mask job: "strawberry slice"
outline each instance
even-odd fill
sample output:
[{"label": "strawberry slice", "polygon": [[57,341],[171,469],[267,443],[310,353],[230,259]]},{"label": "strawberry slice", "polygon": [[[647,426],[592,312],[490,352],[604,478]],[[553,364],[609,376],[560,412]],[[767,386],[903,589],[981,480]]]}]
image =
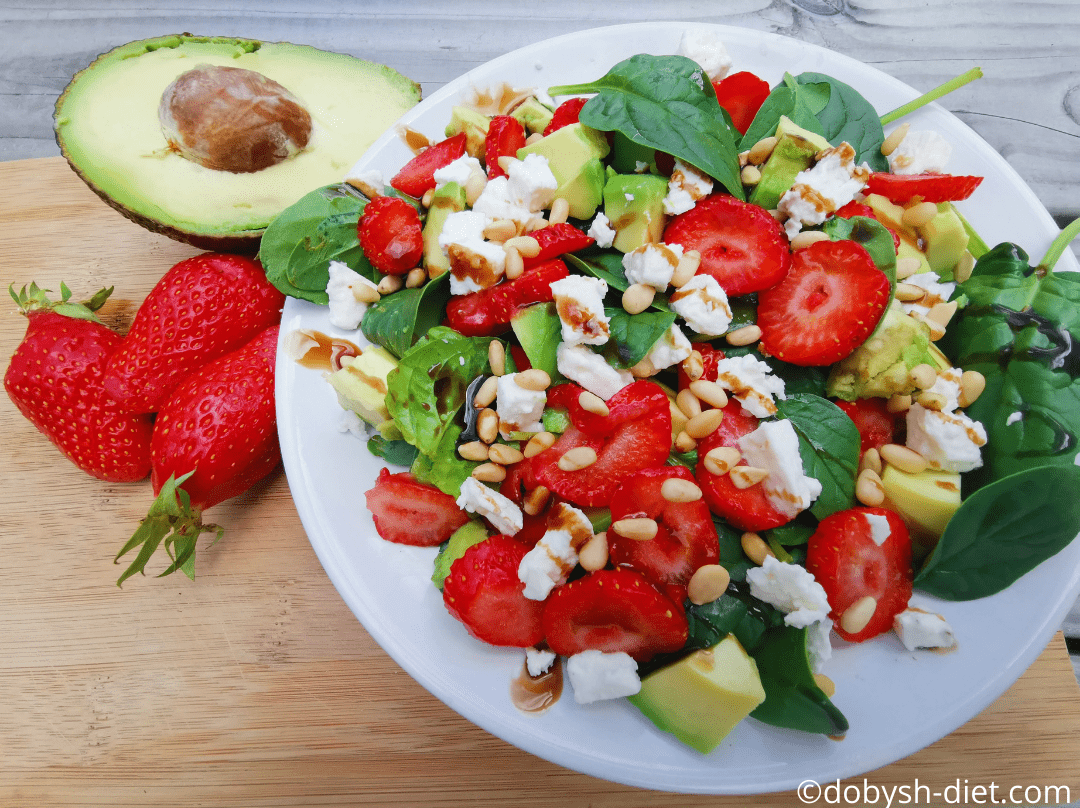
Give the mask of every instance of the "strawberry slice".
[{"label": "strawberry slice", "polygon": [[789,273],[779,284],[760,293],[758,308],[758,324],[762,332],[761,344],[765,352],[779,359],[800,366],[827,366],[846,357],[871,334],[889,302],[890,286],[888,277],[876,267],[866,250],[855,242],[845,241],[819,241],[795,252]]},{"label": "strawberry slice", "polygon": [[960,201],[969,198],[984,179],[979,176],[954,175],[926,173],[922,174],[901,175],[882,172],[875,172],[870,175],[865,192],[884,196],[895,204],[902,205],[911,201],[918,197],[923,201],[938,203],[950,201]]},{"label": "strawberry slice", "polygon": [[861,442],[860,455],[871,448],[879,448],[883,445],[896,442],[898,416],[888,411],[886,399],[877,398],[863,398],[851,402],[840,400],[833,402],[850,417],[859,431]]},{"label": "strawberry slice", "polygon": [[545,639],[550,648],[558,654],[568,656],[587,650],[610,652],[625,652],[639,661],[645,661],[659,653],[678,651],[684,646],[688,635],[688,624],[682,610],[637,572],[627,569],[596,571],[555,589],[545,602],[542,622]]},{"label": "strawberry slice", "polygon": [[[577,395],[573,395],[574,405],[570,409],[571,425],[552,446],[529,460],[531,478],[565,500],[585,507],[607,507],[618,486],[642,469],[663,464],[669,454],[671,442],[671,418],[668,400],[662,388],[652,382],[641,380],[626,386],[606,402],[610,413],[605,416],[585,412],[576,403]],[[563,454],[579,445],[596,450],[597,461],[583,468],[567,472],[557,465]],[[576,389],[578,396],[583,389],[567,384],[568,395]]]},{"label": "strawberry slice", "polygon": [[418,211],[404,199],[388,196],[380,196],[368,202],[358,223],[358,234],[360,245],[368,261],[381,273],[391,275],[403,275],[418,265],[423,255],[422,225]]},{"label": "strawberry slice", "polygon": [[552,118],[545,128],[542,134],[546,136],[568,125],[578,122],[581,109],[589,99],[585,98],[570,98],[560,104],[555,110]]},{"label": "strawberry slice", "polygon": [[397,543],[418,546],[437,546],[449,538],[452,533],[469,521],[468,515],[458,507],[453,497],[432,486],[419,482],[408,472],[392,474],[384,467],[379,473],[375,485],[365,494],[367,507],[371,511],[377,532],[385,540]]},{"label": "strawberry slice", "polygon": [[736,129],[742,134],[746,132],[760,108],[771,92],[769,84],[752,73],[745,71],[729,75],[718,81],[712,82],[720,106],[728,112]]},{"label": "strawberry slice", "polygon": [[447,324],[455,330],[466,336],[490,336],[504,332],[509,329],[512,317],[519,308],[539,302],[549,302],[554,298],[549,284],[570,275],[566,265],[558,258],[530,268],[519,277],[476,292],[453,297],[446,306]]},{"label": "strawberry slice", "polygon": [[494,116],[490,121],[485,139],[485,164],[488,177],[493,178],[507,175],[498,162],[499,158],[505,156],[516,156],[518,149],[525,147],[526,135],[523,125],[516,119],[507,115]]},{"label": "strawberry slice", "polygon": [[443,586],[443,600],[448,612],[465,625],[471,635],[487,643],[498,646],[526,647],[535,646],[544,639],[542,620],[545,602],[527,599],[523,593],[524,585],[518,578],[518,567],[529,548],[511,537],[496,534],[470,548],[452,564]]},{"label": "strawberry slice", "polygon": [[523,258],[525,268],[571,253],[584,249],[595,243],[594,239],[573,225],[566,222],[550,224],[538,230],[534,231],[528,234],[537,241],[540,247],[540,252],[535,256]]},{"label": "strawberry slice", "polygon": [[719,563],[718,539],[708,506],[703,499],[689,502],[671,502],[664,498],[661,490],[665,481],[673,479],[695,482],[692,473],[685,466],[664,466],[641,470],[615,491],[610,505],[613,524],[624,518],[648,518],[657,521],[657,535],[647,540],[638,540],[621,536],[613,526],[607,533],[610,559],[616,566],[627,566],[636,569],[656,585],[687,584],[696,570],[703,565]]},{"label": "strawberry slice", "polygon": [[[718,428],[699,443],[698,448],[699,459],[695,471],[696,479],[703,493],[703,498],[711,511],[738,529],[746,531],[759,531],[773,528],[787,523],[790,519],[771,504],[760,484],[741,489],[734,485],[729,475],[713,475],[705,465],[705,457],[711,450],[723,446],[737,448],[739,439],[757,428],[759,422],[757,418],[744,410],[738,402],[732,399],[723,409],[724,416]],[[739,465],[746,465],[741,459]]]},{"label": "strawberry slice", "polygon": [[[899,514],[882,508],[859,507],[835,513],[822,520],[808,542],[806,566],[826,591],[837,633],[846,640],[860,642],[889,630],[895,616],[906,608],[912,593],[912,548],[908,529]],[[867,596],[875,598],[876,604],[872,617],[865,627],[855,632],[844,631],[840,618],[850,606]],[[883,527],[888,530],[883,537]]]},{"label": "strawberry slice", "polygon": [[434,173],[465,154],[468,136],[463,132],[430,146],[421,151],[400,169],[390,181],[391,187],[418,199],[428,190],[435,188]]},{"label": "strawberry slice", "polygon": [[784,278],[792,261],[787,237],[780,223],[761,207],[738,200],[727,194],[713,194],[701,200],[690,210],[673,217],[664,230],[663,242],[680,244],[685,250],[696,250],[702,255],[699,271],[712,275],[729,296],[743,295],[772,287]]}]

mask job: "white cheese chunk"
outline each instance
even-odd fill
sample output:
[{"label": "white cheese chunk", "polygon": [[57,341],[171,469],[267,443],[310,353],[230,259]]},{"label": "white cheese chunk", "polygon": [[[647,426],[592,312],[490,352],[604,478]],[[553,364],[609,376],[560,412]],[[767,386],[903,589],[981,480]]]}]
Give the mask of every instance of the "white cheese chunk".
[{"label": "white cheese chunk", "polygon": [[883,546],[884,542],[888,539],[892,531],[887,517],[881,514],[869,513],[862,513],[869,526],[871,534],[871,539],[878,547]]},{"label": "white cheese chunk", "polygon": [[805,475],[801,458],[798,438],[790,421],[786,420],[762,421],[756,429],[739,439],[738,444],[743,457],[748,465],[766,470],[768,474],[761,484],[768,500],[773,507],[790,518],[809,507],[822,491],[822,484],[816,479]]},{"label": "white cheese chunk", "polygon": [[750,586],[752,595],[785,613],[785,624],[796,627],[806,627],[820,621],[827,621],[830,608],[825,590],[809,571],[800,565],[783,562],[770,555],[766,557],[762,566],[749,569],[745,577]]},{"label": "white cheese chunk", "polygon": [[941,409],[945,412],[954,412],[959,405],[958,401],[961,389],[960,384],[962,373],[960,368],[951,367],[938,373],[937,379],[928,392],[944,396],[946,403]]},{"label": "white cheese chunk", "polygon": [[454,211],[447,216],[437,242],[450,259],[450,290],[452,295],[463,295],[493,286],[500,281],[505,272],[505,251],[502,245],[484,240],[483,231],[491,222],[491,218],[477,210]]},{"label": "white cheese chunk", "polygon": [[575,701],[582,704],[634,695],[640,691],[641,682],[637,672],[637,662],[625,652],[608,653],[595,650],[587,650],[568,657],[566,670],[574,693]]},{"label": "white cheese chunk", "polygon": [[897,147],[888,157],[891,172],[900,175],[906,175],[926,173],[944,173],[952,152],[952,147],[948,140],[935,132],[926,130],[908,131]]},{"label": "white cheese chunk", "polygon": [[591,237],[595,240],[598,247],[605,248],[611,247],[617,234],[611,226],[610,220],[602,211],[597,213],[587,233]]},{"label": "white cheese chunk", "polygon": [[724,43],[716,34],[706,29],[688,29],[682,36],[679,43],[677,54],[691,59],[699,64],[711,81],[719,80],[726,76],[731,69],[732,61]]},{"label": "white cheese chunk", "polygon": [[510,373],[498,377],[496,392],[496,411],[499,419],[500,431],[504,437],[513,432],[538,432],[542,430],[542,415],[547,402],[547,393],[543,390],[532,390],[521,387],[517,382],[518,373]]},{"label": "white cheese chunk", "polygon": [[942,616],[909,606],[907,609],[894,617],[893,629],[908,650],[913,651],[920,648],[951,648],[957,644],[954,632],[949,624]]},{"label": "white cheese chunk", "polygon": [[784,193],[778,204],[778,211],[789,220],[785,225],[789,238],[802,227],[820,224],[833,212],[852,200],[866,185],[870,172],[866,166],[854,166],[855,151],[848,143],[842,143],[838,146],[821,152],[817,161],[812,167],[799,172],[791,188]]},{"label": "white cheese chunk", "polygon": [[571,532],[564,530],[548,530],[532,549],[527,552],[519,564],[518,577],[525,585],[523,593],[526,598],[539,601],[545,600],[553,589],[566,581],[568,575],[578,563],[578,555],[573,545]]},{"label": "white cheese chunk", "polygon": [[759,418],[764,418],[774,415],[777,411],[775,399],[786,399],[784,384],[783,380],[772,372],[767,363],[749,354],[743,356],[733,357],[726,357],[718,362],[716,382],[729,391],[732,395],[749,413]]},{"label": "white cheese chunk", "polygon": [[599,354],[582,345],[574,345],[563,342],[557,347],[557,369],[563,375],[606,401],[621,389],[634,381],[632,374],[627,370],[614,368]]},{"label": "white cheese chunk", "polygon": [[681,316],[692,329],[698,333],[711,336],[723,335],[730,325],[733,316],[726,293],[713,276],[707,273],[698,273],[685,284],[671,294],[669,301],[670,308]]},{"label": "white cheese chunk", "polygon": [[987,436],[983,425],[958,411],[949,413],[928,409],[917,403],[908,410],[906,418],[907,430],[906,445],[923,456],[934,469],[956,472],[967,472],[982,466],[981,447],[986,444]]},{"label": "white cheese chunk", "polygon": [[680,244],[647,243],[624,255],[622,261],[626,278],[632,284],[641,284],[651,286],[658,291],[664,291],[670,283],[673,274],[683,255],[683,248]]},{"label": "white cheese chunk", "polygon": [[924,296],[917,301],[900,303],[902,310],[911,315],[918,317],[924,317],[929,312],[930,308],[938,303],[947,302],[955,291],[956,286],[955,282],[941,282],[937,274],[932,272],[919,273],[904,279],[904,283],[919,287],[925,290]]},{"label": "white cheese chunk", "polygon": [[507,190],[509,197],[532,213],[536,213],[549,207],[552,203],[559,184],[550,168],[548,158],[540,154],[529,154],[523,160],[513,159],[507,164]]},{"label": "white cheese chunk", "polygon": [[608,290],[608,284],[602,279],[576,275],[571,275],[550,284],[557,313],[560,319],[562,340],[566,343],[575,344],[601,345],[609,340],[609,320],[604,311],[604,297]]},{"label": "white cheese chunk", "polygon": [[644,360],[656,372],[681,362],[690,356],[693,350],[691,343],[674,322],[655,343],[650,349]]},{"label": "white cheese chunk", "polygon": [[550,669],[556,658],[556,654],[549,649],[538,649],[534,647],[530,647],[526,649],[526,664],[529,675],[533,677],[539,677]]},{"label": "white cheese chunk", "polygon": [[479,160],[475,157],[465,154],[446,165],[436,170],[433,175],[437,188],[440,188],[448,183],[453,182],[464,188],[473,174],[487,177]]},{"label": "white cheese chunk", "polygon": [[691,210],[699,200],[710,194],[713,188],[713,181],[709,176],[701,172],[693,166],[676,159],[674,167],[668,183],[668,192],[662,202],[665,213],[669,215],[676,215]]},{"label": "white cheese chunk", "polygon": [[356,291],[361,287],[365,287],[369,294],[374,292],[377,297],[377,285],[339,261],[329,261],[329,278],[326,289],[329,300],[329,317],[331,324],[344,330],[354,330],[358,328],[362,319],[369,305],[357,298]]},{"label": "white cheese chunk", "polygon": [[479,515],[486,519],[502,534],[512,536],[523,528],[523,514],[519,506],[507,497],[483,484],[471,476],[462,483],[459,496],[456,502],[459,508]]}]

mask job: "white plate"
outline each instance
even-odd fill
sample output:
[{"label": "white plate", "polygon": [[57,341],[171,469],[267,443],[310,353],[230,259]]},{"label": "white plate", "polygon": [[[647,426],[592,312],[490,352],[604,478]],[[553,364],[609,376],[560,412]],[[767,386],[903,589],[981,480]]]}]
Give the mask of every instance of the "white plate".
[{"label": "white plate", "polygon": [[[378,644],[423,686],[470,721],[532,754],[594,776],[635,786],[690,793],[740,794],[791,790],[807,779],[826,782],[863,773],[911,754],[964,724],[1003,693],[1040,654],[1080,592],[1080,541],[997,596],[967,603],[944,603],[916,594],[916,602],[947,617],[957,632],[960,649],[949,654],[908,653],[892,634],[858,646],[837,647],[825,670],[837,685],[836,703],[850,720],[851,730],[842,742],[745,721],[710,755],[701,755],[661,732],[624,700],[579,707],[568,690],[551,710],[539,716],[524,715],[511,704],[508,688],[523,664],[520,651],[490,648],[473,639],[446,611],[430,579],[434,550],[396,546],[378,538],[362,497],[381,467],[362,441],[337,429],[341,416],[333,391],[317,372],[298,366],[279,352],[277,391],[280,438],[289,485],[310,541],[340,594]],[[674,54],[686,23],[645,23],[585,31],[542,42],[495,59],[448,84],[403,117],[400,121],[438,141],[454,104],[472,86],[483,88],[502,82],[540,88],[597,79],[618,61],[637,53]],[[1038,259],[1058,231],[1047,211],[1014,171],[992,148],[944,109],[934,104],[908,117],[914,127],[936,129],[955,145],[950,171],[987,177],[963,210],[989,244],[1013,240]],[[883,114],[918,95],[912,88],[868,66],[810,44],[752,30],[709,25],[724,39],[737,70],[751,70],[773,85],[787,72],[821,71],[854,86]],[[387,178],[411,156],[394,132],[388,132],[362,157],[361,166],[380,169]],[[305,327],[345,336],[329,325],[324,308],[290,298],[285,307],[282,334]],[[1061,269],[1076,269],[1076,260],[1066,251]]]}]

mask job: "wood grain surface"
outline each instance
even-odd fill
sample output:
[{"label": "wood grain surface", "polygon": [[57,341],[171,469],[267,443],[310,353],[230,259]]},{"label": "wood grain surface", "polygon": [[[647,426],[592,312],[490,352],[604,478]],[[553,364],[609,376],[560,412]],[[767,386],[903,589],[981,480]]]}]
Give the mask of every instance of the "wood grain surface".
[{"label": "wood grain surface", "polygon": [[[514,806],[745,805],[745,798],[679,797],[614,785],[541,761],[479,730],[426,692],[379,649],[338,597],[306,540],[281,471],[246,495],[207,512],[227,530],[221,543],[198,554],[197,579],[136,577],[117,589],[118,568],[110,562],[152,500],[148,483],[117,485],[95,481],[73,467],[0,395],[0,706],[0,806],[301,806],[334,805]],[[79,295],[109,284],[117,287],[105,317],[122,328],[162,272],[194,250],[143,230],[102,204],[58,158],[0,163],[0,283],[57,288],[62,279]],[[877,786],[928,784],[938,790],[965,778],[971,783],[1067,785],[1080,797],[1080,695],[1059,634],[1031,669],[997,702],[959,731],[909,758],[866,776]],[[26,325],[9,302],[0,313],[0,353],[3,370]],[[758,806],[800,805],[794,793],[753,798]]]}]

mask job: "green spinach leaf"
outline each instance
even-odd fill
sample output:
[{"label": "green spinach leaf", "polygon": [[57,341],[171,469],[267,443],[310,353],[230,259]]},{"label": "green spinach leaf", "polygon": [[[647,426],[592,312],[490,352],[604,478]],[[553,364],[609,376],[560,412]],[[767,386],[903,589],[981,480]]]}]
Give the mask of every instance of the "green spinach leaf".
[{"label": "green spinach leaf", "polygon": [[829,100],[825,106],[816,116],[822,127],[826,138],[833,146],[846,141],[856,150],[856,164],[865,162],[875,171],[888,171],[888,163],[880,150],[884,137],[881,121],[877,111],[863,96],[850,86],[824,74],[808,72],[800,74],[796,79],[800,85],[827,84],[830,88]]},{"label": "green spinach leaf", "polygon": [[737,132],[731,124],[729,115],[720,107],[709,81],[698,64],[683,56],[638,54],[617,64],[602,78],[590,83],[553,87],[548,90],[553,95],[596,93],[581,110],[579,119],[585,125],[605,132],[616,131],[638,144],[654,148],[678,158],[711,176],[737,198],[745,199],[738,161],[736,142]]},{"label": "green spinach leaf", "polygon": [[797,126],[824,137],[825,133],[817,116],[827,105],[831,91],[828,84],[800,84],[790,74],[785,73],[783,83],[774,88],[761,106],[740,142],[740,148],[746,149],[766,137],[774,135],[781,117],[787,117]]},{"label": "green spinach leaf", "polygon": [[388,440],[381,435],[375,434],[368,441],[367,445],[370,452],[374,455],[382,458],[389,464],[408,467],[417,459],[418,451],[415,447],[403,440]]},{"label": "green spinach leaf", "polygon": [[383,296],[379,301],[368,308],[361,323],[362,332],[368,340],[383,347],[399,358],[425,333],[444,319],[446,305],[450,298],[449,283],[449,272],[417,288],[403,289],[390,295]]},{"label": "green spinach leaf", "polygon": [[605,308],[605,313],[609,318],[610,339],[606,351],[620,368],[631,368],[645,357],[656,342],[670,329],[676,318],[675,313],[670,311],[646,311],[633,315],[627,313],[623,308]]},{"label": "green spinach leaf", "polygon": [[823,491],[809,509],[816,518],[822,519],[831,514],[853,506],[855,479],[857,473],[860,448],[860,436],[852,420],[832,402],[818,396],[799,394],[777,401],[779,414],[791,422],[799,438],[800,451],[805,473],[821,482]]}]

